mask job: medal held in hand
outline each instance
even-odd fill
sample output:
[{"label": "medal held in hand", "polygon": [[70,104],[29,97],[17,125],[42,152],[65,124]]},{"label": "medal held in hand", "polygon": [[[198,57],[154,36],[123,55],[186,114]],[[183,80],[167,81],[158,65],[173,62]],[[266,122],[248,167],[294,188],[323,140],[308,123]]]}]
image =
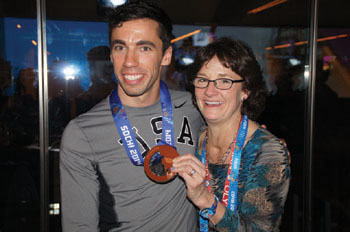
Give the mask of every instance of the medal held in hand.
[{"label": "medal held in hand", "polygon": [[161,183],[168,182],[177,176],[171,171],[172,164],[172,160],[179,155],[177,151],[172,146],[168,145],[159,145],[152,148],[146,155],[144,159],[144,168],[145,172],[150,179],[156,182]]}]

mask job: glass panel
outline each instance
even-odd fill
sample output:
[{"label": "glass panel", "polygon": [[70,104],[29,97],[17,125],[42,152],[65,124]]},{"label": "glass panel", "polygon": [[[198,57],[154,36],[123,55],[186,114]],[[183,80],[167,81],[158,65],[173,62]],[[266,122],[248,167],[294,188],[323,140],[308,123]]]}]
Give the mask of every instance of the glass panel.
[{"label": "glass panel", "polygon": [[103,17],[97,14],[103,14],[103,9],[96,8],[96,0],[84,1],[83,5],[77,5],[79,14],[67,9],[67,3],[72,10],[75,6],[73,1],[62,4],[57,1],[48,1],[46,10],[47,12],[47,29],[48,87],[49,140],[50,170],[50,231],[61,231],[60,210],[59,161],[59,147],[62,132],[69,121],[80,114],[85,112],[107,96],[116,84],[113,78],[113,68],[109,58],[108,27],[105,22],[99,22]]},{"label": "glass panel", "polygon": [[334,231],[341,232],[350,230],[350,221],[349,182],[350,170],[348,167],[350,146],[348,132],[350,129],[349,121],[350,105],[350,24],[348,18],[349,1],[343,0],[337,1],[337,3],[321,0],[319,5],[320,9],[320,19],[318,31],[318,49],[316,81],[315,112],[315,136],[313,174],[313,231]]},{"label": "glass panel", "polygon": [[[36,5],[35,1],[27,1],[21,5],[18,1],[6,1],[1,1],[0,8],[0,87],[1,95],[0,118],[0,181],[1,185],[0,198],[0,231],[40,231],[40,168],[39,145],[39,130],[37,56],[37,34]],[[26,12],[19,10],[22,6],[26,8]]]},{"label": "glass panel", "polygon": [[306,76],[308,73],[308,68],[309,56],[307,43],[308,39],[309,28],[305,27],[301,28],[279,27],[271,36],[275,38],[270,42],[270,47],[265,51],[265,55],[267,82],[270,92],[263,117],[261,121],[268,126],[266,127],[277,136],[284,139],[287,143],[291,158],[292,179],[283,217],[283,222],[281,227],[281,231],[301,231],[303,224],[302,218],[304,191],[303,185],[304,181],[305,138],[304,134],[305,130],[306,100],[307,89]]},{"label": "glass panel", "polygon": [[[113,88],[115,84],[112,76],[113,70],[109,57],[109,52],[107,30],[108,32],[106,23],[100,22],[83,22],[56,20],[47,19],[47,24],[48,76],[49,114],[49,128],[50,160],[51,169],[50,172],[50,181],[54,189],[51,193],[50,202],[55,203],[59,203],[59,178],[58,165],[60,138],[63,131],[68,122],[80,114],[85,112],[104,98]],[[59,210],[52,209],[51,225],[56,231],[60,224],[59,221]]]}]

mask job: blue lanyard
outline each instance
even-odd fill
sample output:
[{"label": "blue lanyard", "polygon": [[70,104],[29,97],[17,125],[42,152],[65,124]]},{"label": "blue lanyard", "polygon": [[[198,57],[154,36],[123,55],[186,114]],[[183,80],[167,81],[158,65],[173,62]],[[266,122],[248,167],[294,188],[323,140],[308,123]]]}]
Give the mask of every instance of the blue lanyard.
[{"label": "blue lanyard", "polygon": [[[226,188],[225,186],[223,192],[222,200],[226,197],[224,195],[228,195],[228,201],[222,201],[223,204],[231,210],[235,212],[237,208],[238,182],[239,169],[240,165],[242,151],[247,133],[248,127],[248,116],[244,115],[241,122],[233,147],[233,152],[231,160],[231,165],[229,169],[225,185],[229,184],[229,188],[227,192],[225,192]],[[209,174],[208,165],[206,159],[206,153],[205,149],[206,143],[206,139],[204,139],[203,144],[203,149],[201,155],[201,162],[205,165],[206,169],[206,180],[205,184],[210,191]],[[208,221],[200,216],[200,232],[204,232],[208,231]]]},{"label": "blue lanyard", "polygon": [[[110,106],[115,124],[117,128],[125,149],[130,159],[133,164],[139,166],[143,165],[143,158],[138,145],[137,146],[137,141],[133,131],[129,120],[128,119],[127,114],[119,97],[118,92],[118,86],[116,86],[110,96]],[[162,140],[157,144],[168,144],[174,146],[173,112],[172,107],[171,97],[168,89],[165,83],[161,81],[160,84],[160,98],[162,113]]]}]

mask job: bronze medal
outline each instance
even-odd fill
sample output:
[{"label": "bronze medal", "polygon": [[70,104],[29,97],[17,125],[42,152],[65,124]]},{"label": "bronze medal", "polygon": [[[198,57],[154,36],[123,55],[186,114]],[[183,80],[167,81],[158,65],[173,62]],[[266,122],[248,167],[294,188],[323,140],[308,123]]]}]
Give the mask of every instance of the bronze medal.
[{"label": "bronze medal", "polygon": [[146,155],[144,159],[144,168],[145,172],[150,179],[156,182],[163,183],[167,182],[171,180],[175,177],[175,174],[171,172],[172,162],[173,164],[172,160],[179,155],[178,153],[172,146],[168,145],[159,145],[154,147],[146,154]]}]

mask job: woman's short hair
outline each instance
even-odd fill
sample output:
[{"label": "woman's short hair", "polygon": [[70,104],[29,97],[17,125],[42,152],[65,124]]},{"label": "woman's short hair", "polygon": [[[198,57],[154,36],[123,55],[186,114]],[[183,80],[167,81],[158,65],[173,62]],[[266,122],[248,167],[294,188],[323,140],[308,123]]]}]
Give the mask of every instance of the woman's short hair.
[{"label": "woman's short hair", "polygon": [[194,102],[196,105],[195,99],[193,81],[200,69],[215,56],[219,59],[223,66],[229,68],[245,80],[243,83],[243,90],[248,91],[250,96],[243,102],[241,114],[246,114],[251,120],[256,120],[264,109],[266,100],[267,92],[261,69],[251,48],[243,42],[238,40],[233,40],[227,37],[223,37],[199,49],[197,53],[194,61],[189,70],[188,75],[190,87],[189,87],[193,95]]}]

